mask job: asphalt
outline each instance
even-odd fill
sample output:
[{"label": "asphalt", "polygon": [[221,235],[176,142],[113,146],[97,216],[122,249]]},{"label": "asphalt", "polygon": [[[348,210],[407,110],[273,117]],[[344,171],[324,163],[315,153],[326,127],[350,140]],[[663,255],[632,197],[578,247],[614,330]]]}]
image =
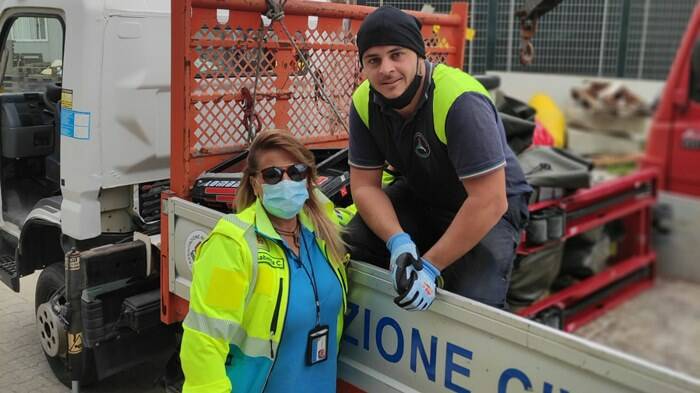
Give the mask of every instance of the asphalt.
[{"label": "asphalt", "polygon": [[[21,279],[21,293],[16,293],[0,283],[0,391],[4,393],[64,393],[72,391],[60,383],[54,376],[46,361],[36,332],[34,310],[34,293],[38,272]],[[126,393],[141,392],[148,393],[165,392],[155,381],[161,376],[161,367],[156,365],[145,365],[113,376],[94,385],[83,388],[79,391],[87,393]]]}]

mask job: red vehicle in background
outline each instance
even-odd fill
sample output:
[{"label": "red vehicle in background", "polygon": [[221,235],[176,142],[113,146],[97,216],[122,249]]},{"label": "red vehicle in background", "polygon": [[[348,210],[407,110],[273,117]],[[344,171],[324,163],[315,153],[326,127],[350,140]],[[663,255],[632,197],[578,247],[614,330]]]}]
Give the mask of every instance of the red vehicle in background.
[{"label": "red vehicle in background", "polygon": [[700,35],[700,7],[696,6],[692,15],[666,82],[666,86],[654,116],[643,166],[657,169],[660,176],[659,189],[692,196],[700,197]]}]

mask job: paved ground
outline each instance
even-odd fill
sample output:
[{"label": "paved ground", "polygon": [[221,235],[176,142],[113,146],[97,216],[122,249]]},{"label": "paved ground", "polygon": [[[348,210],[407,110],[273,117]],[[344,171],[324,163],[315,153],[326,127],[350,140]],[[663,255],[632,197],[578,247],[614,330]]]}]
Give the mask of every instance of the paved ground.
[{"label": "paved ground", "polygon": [[700,346],[700,285],[684,281],[667,279],[657,279],[655,286],[604,315],[579,329],[575,334],[608,346],[695,377],[700,379],[700,357],[698,353]]},{"label": "paved ground", "polygon": [[[20,295],[15,293],[0,283],[0,386],[3,393],[62,393],[71,392],[54,377],[46,361],[35,332],[34,301],[34,287],[39,274],[35,273],[31,277],[22,278]],[[134,370],[116,375],[88,388],[80,389],[86,393],[114,393],[139,392],[150,393],[163,392],[163,389],[155,386],[153,381],[159,376],[159,370],[154,366],[145,366]]]}]

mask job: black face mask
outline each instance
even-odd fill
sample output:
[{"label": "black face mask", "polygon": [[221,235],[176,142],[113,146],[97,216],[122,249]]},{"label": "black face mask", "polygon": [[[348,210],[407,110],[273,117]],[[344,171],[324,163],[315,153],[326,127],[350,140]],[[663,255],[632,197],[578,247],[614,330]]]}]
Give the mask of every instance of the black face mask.
[{"label": "black face mask", "polygon": [[422,58],[418,57],[416,65],[416,75],[411,83],[404,92],[398,97],[391,99],[387,98],[382,95],[377,91],[374,92],[379,95],[385,103],[394,109],[400,109],[406,107],[411,101],[414,97],[421,85],[422,75],[419,75],[418,73],[420,69],[419,65]]},{"label": "black face mask", "polygon": [[391,107],[395,109],[400,109],[406,107],[411,101],[420,87],[422,79],[421,75],[416,74],[412,82],[407,88],[403,94],[398,97],[391,99],[389,99],[380,94],[383,100]]}]

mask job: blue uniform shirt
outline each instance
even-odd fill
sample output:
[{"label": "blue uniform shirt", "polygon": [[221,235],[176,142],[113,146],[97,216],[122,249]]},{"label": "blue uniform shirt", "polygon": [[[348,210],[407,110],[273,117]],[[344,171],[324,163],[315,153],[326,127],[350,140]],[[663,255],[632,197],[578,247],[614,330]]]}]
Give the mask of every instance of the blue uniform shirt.
[{"label": "blue uniform shirt", "polygon": [[[288,309],[276,360],[264,392],[271,393],[295,391],[312,392],[336,392],[336,382],[338,348],[336,335],[337,327],[337,316],[342,304],[341,284],[317,244],[313,233],[302,227],[299,242],[299,257],[295,256],[284,243],[285,250],[290,269],[290,291]],[[328,337],[327,360],[312,366],[306,366],[306,350],[308,334],[316,325],[316,313],[314,293],[311,278],[315,276],[320,304],[320,324],[329,326]],[[313,275],[310,267],[313,263]]]}]

